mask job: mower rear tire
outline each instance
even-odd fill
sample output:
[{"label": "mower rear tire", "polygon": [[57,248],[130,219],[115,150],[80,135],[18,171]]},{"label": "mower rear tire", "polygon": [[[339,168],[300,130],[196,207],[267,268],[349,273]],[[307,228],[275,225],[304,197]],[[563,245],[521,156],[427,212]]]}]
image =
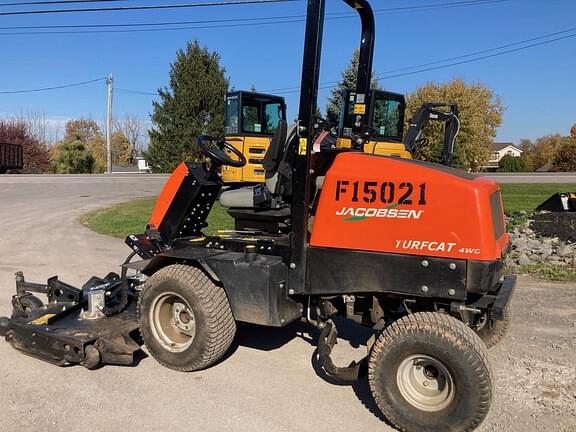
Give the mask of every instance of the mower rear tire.
[{"label": "mower rear tire", "polygon": [[232,343],[236,330],[236,324],[224,289],[216,284],[200,269],[185,265],[171,265],[160,270],[149,278],[144,284],[138,300],[138,311],[141,336],[150,354],[163,366],[180,371],[196,371],[212,365],[224,355]]},{"label": "mower rear tire", "polygon": [[512,316],[510,308],[509,306],[503,310],[504,320],[494,320],[488,316],[482,326],[477,331],[478,336],[482,339],[488,349],[493,347],[502,341],[510,328]]},{"label": "mower rear tire", "polygon": [[408,315],[394,322],[383,331],[374,345],[369,360],[369,384],[376,403],[386,418],[402,431],[452,432],[473,430],[480,425],[488,413],[492,395],[491,375],[487,357],[487,349],[475,332],[463,323],[452,317],[442,313],[422,312]]}]

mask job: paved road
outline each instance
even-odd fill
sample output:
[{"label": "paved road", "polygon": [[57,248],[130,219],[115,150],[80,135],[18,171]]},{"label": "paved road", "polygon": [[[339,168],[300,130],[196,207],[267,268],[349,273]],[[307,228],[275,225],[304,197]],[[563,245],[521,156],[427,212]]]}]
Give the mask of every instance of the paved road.
[{"label": "paved road", "polygon": [[[313,365],[314,349],[302,326],[297,325],[275,331],[248,325],[240,328],[235,346],[225,361],[205,371],[189,374],[176,373],[160,366],[151,358],[144,358],[137,367],[105,367],[93,372],[80,367],[59,368],[20,354],[0,340],[0,431],[23,431],[32,428],[43,431],[88,430],[135,432],[175,430],[253,432],[392,431],[377,417],[365,381],[352,386],[331,384],[321,377]],[[108,177],[102,176],[46,177],[0,177],[0,315],[10,314],[10,297],[14,292],[13,272],[23,270],[29,280],[42,281],[55,274],[74,284],[80,284],[93,274],[104,274],[114,269],[129,251],[122,241],[95,234],[77,223],[79,216],[88,211],[134,197],[157,194],[164,178],[148,176]],[[511,386],[509,369],[512,363],[508,350],[513,347],[505,343],[490,353],[497,378],[494,407],[482,431],[500,431],[575,430],[574,413],[547,408],[532,417],[532,406],[525,407],[525,399],[516,399],[518,392],[539,392],[539,381],[531,391]],[[531,329],[530,324],[543,320],[540,313],[537,319],[526,320],[511,336],[520,345],[549,343],[550,335]],[[560,304],[566,304],[566,316],[571,319],[575,301],[567,288]],[[523,288],[538,298],[554,286],[537,289],[533,282],[523,281]],[[555,355],[552,348],[542,354],[546,360]],[[564,358],[569,366],[576,362],[572,355]],[[559,354],[565,356],[574,351],[569,348]],[[573,330],[567,330],[566,337],[575,337]],[[351,349],[346,342],[336,349]],[[517,295],[516,302],[523,302],[524,295]],[[532,393],[527,393],[528,400],[533,401]]]},{"label": "paved road", "polygon": [[553,183],[576,184],[576,173],[496,173],[492,174],[486,173],[485,175],[495,180],[500,183],[529,183],[533,184],[542,183]]},{"label": "paved road", "polygon": [[[483,173],[483,175],[493,179],[500,183],[527,183],[531,184],[546,183],[576,184],[576,173]],[[167,178],[167,175],[153,175],[160,178]],[[116,176],[136,176],[133,174],[124,174]]]},{"label": "paved road", "polygon": [[[576,173],[483,173],[482,175],[493,179],[500,183],[553,183],[576,184]],[[40,179],[54,179],[73,178],[83,180],[90,178],[92,182],[96,179],[103,181],[107,178],[128,180],[140,179],[142,183],[151,184],[160,183],[164,181],[168,178],[168,174],[143,174],[125,173],[123,174],[114,174],[113,176],[99,175],[75,175],[71,176],[53,175],[34,176],[32,175],[19,175],[18,177],[33,179],[37,179],[32,181],[45,181]],[[0,183],[10,178],[15,176],[6,175],[0,177]]]}]

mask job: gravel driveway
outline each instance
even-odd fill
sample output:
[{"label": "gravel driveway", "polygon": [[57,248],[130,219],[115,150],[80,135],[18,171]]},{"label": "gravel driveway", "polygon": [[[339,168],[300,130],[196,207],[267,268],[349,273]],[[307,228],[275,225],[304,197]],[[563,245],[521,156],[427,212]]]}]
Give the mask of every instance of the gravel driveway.
[{"label": "gravel driveway", "polygon": [[[392,431],[377,415],[364,380],[352,386],[331,384],[322,377],[314,361],[314,347],[303,325],[298,324],[277,330],[244,325],[240,327],[237,342],[226,360],[205,371],[188,375],[161,368],[152,358],[143,358],[137,367],[105,367],[93,372],[80,367],[59,368],[20,354],[0,340],[0,431],[60,431],[64,430],[141,431],[188,430],[203,431],[347,431]],[[13,272],[23,270],[28,280],[43,281],[56,274],[69,283],[80,284],[93,274],[101,275],[113,270],[129,251],[122,241],[93,233],[79,224],[78,219],[84,212],[138,196],[155,195],[160,189],[164,178],[145,176],[87,176],[0,176],[0,315],[10,314],[10,299],[14,290]],[[576,431],[576,286],[541,282],[523,278],[513,301],[514,326],[506,340],[490,352],[495,380],[493,408],[481,431]],[[337,348],[342,353],[350,348],[344,340]]]}]

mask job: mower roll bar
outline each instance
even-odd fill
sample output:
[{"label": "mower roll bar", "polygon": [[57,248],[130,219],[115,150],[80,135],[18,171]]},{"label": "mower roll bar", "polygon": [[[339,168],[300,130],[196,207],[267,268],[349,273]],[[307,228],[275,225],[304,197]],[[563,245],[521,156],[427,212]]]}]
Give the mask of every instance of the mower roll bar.
[{"label": "mower roll bar", "polygon": [[[326,0],[308,0],[299,109],[298,122],[298,134],[290,145],[295,151],[293,170],[293,198],[291,210],[292,233],[291,238],[290,269],[288,283],[290,290],[296,294],[305,292],[307,282],[308,223],[311,183],[311,153],[314,136],[314,116],[317,106],[323,32]],[[367,95],[370,89],[375,37],[375,24],[373,11],[368,0],[342,0],[358,12],[362,23],[362,32],[359,62],[357,93]],[[367,126],[367,115],[361,115],[360,125],[353,132],[360,137]]]},{"label": "mower roll bar", "polygon": [[[372,72],[374,55],[375,37],[375,21],[373,11],[367,0],[345,0],[343,1],[356,10],[359,14],[361,19],[362,29],[358,70],[357,79],[356,95],[366,95],[363,97],[367,98],[371,88]],[[359,126],[356,121],[353,126],[353,134],[359,136],[363,136],[366,131],[367,122],[363,120]]]}]

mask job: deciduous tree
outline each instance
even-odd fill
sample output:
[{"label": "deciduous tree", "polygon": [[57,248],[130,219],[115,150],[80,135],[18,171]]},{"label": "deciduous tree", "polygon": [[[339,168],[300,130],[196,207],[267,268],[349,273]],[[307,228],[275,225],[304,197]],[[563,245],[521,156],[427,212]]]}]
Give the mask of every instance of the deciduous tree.
[{"label": "deciduous tree", "polygon": [[147,136],[147,126],[145,121],[136,116],[128,114],[114,121],[114,128],[116,132],[121,132],[128,140],[135,154],[139,154],[142,152]]},{"label": "deciduous tree", "polygon": [[521,172],[526,171],[524,160],[520,157],[513,156],[509,155],[504,155],[499,163],[499,167],[498,171],[503,172]]},{"label": "deciduous tree", "polygon": [[163,172],[171,171],[180,161],[198,159],[201,155],[196,143],[196,137],[203,133],[219,136],[224,134],[224,100],[228,85],[224,70],[220,65],[220,55],[200,46],[199,41],[187,44],[186,49],[178,51],[175,62],[171,64],[169,88],[159,89],[160,102],[153,102],[153,112],[152,116],[153,128],[149,131],[150,141],[149,150],[145,153],[150,165],[154,171]]},{"label": "deciduous tree", "polygon": [[559,172],[572,172],[576,171],[576,139],[570,139],[563,142],[555,153],[554,158],[552,162],[552,170]]},{"label": "deciduous tree", "polygon": [[107,168],[107,148],[105,139],[103,135],[99,134],[91,140],[87,142],[81,140],[85,145],[86,149],[91,153],[94,158],[95,162],[93,168],[93,173],[104,173]]},{"label": "deciduous tree", "polygon": [[524,171],[529,172],[534,171],[534,162],[531,154],[531,150],[535,144],[529,139],[521,139],[519,144],[519,148],[523,151],[521,156],[523,163],[524,167]]},{"label": "deciduous tree", "polygon": [[123,132],[117,131],[112,136],[112,155],[113,165],[124,166],[131,165],[133,158],[133,148],[128,138]]},{"label": "deciduous tree", "polygon": [[555,157],[556,153],[563,144],[571,139],[568,137],[563,137],[558,134],[544,136],[538,139],[524,150],[527,155],[533,163],[534,170],[546,167],[550,167]]},{"label": "deciduous tree", "polygon": [[81,118],[79,119],[69,120],[65,125],[65,135],[64,140],[67,141],[78,139],[86,144],[102,136],[102,132],[100,127],[97,122],[89,118]]},{"label": "deciduous tree", "polygon": [[[436,102],[457,103],[460,111],[460,129],[457,139],[457,145],[455,151],[455,165],[467,170],[478,171],[488,161],[491,143],[496,135],[496,131],[502,122],[504,107],[500,97],[482,83],[474,83],[470,84],[461,79],[455,79],[449,82],[443,83],[431,82],[419,88],[407,97],[407,110],[406,121],[410,119],[413,113],[423,104],[427,102]],[[426,160],[438,161],[441,153],[443,138],[442,133],[443,129],[441,124],[431,122],[424,132],[424,136],[430,144],[423,149],[421,157]]]},{"label": "deciduous tree", "polygon": [[21,144],[23,149],[23,166],[22,173],[43,173],[48,172],[50,165],[50,154],[48,148],[35,137],[32,134],[23,120],[0,120],[0,142],[4,143]]}]

